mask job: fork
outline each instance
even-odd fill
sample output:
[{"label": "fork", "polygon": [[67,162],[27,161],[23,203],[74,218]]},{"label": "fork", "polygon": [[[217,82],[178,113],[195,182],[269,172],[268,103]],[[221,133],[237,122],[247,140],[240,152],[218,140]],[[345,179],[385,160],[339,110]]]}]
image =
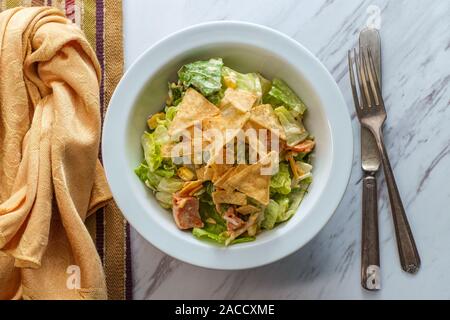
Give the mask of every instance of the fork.
[{"label": "fork", "polygon": [[[354,58],[352,58],[352,52],[348,51],[348,59],[350,78],[354,102],[357,115],[361,125],[369,130],[373,135],[377,145],[382,162],[389,195],[399,255],[402,268],[406,272],[414,274],[419,270],[421,262],[402,202],[397,186],[384,143],[382,129],[387,117],[384,101],[381,92],[379,81],[375,70],[375,66],[372,55],[369,49],[365,50],[360,50],[359,56],[354,48]],[[358,98],[358,90],[356,84],[353,64],[355,65],[359,89],[360,98]]]}]

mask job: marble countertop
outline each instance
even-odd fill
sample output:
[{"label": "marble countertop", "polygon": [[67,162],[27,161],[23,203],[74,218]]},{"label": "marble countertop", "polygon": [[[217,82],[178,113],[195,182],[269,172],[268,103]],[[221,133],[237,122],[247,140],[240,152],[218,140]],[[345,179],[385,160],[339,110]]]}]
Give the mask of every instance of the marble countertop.
[{"label": "marble countertop", "polygon": [[[134,293],[135,299],[333,299],[450,298],[450,189],[448,181],[450,174],[450,22],[450,0],[279,0],[190,0],[124,0],[124,34],[126,63],[127,67],[148,47],[163,37],[182,28],[205,21],[218,20],[243,20],[262,24],[286,33],[311,50],[325,65],[334,77],[343,93],[353,117],[355,152],[352,175],[345,195],[333,218],[321,232],[305,247],[283,260],[261,268],[233,272],[202,269],[173,259],[152,246],[133,230],[132,235]],[[377,293],[364,292],[360,285],[361,181],[359,137],[359,125],[355,119],[347,72],[346,51],[357,44],[358,32],[368,23],[380,23],[382,38],[384,95],[389,114],[384,133],[398,185],[422,259],[422,269],[414,276],[404,273],[400,268],[386,188],[383,179],[379,179],[380,236],[382,274],[382,290]],[[381,19],[375,18],[379,10]]]}]

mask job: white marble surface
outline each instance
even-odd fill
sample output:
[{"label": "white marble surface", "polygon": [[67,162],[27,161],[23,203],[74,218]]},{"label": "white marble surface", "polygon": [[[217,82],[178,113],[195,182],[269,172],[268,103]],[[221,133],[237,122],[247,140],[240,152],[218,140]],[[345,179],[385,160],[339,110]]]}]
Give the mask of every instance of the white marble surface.
[{"label": "white marble surface", "polygon": [[368,19],[367,7],[374,4],[381,9],[381,29],[383,45],[384,92],[389,115],[385,130],[385,137],[398,183],[423,262],[422,268],[416,276],[407,275],[400,269],[386,189],[383,181],[379,180],[380,235],[382,267],[382,291],[376,294],[364,292],[360,286],[361,175],[359,156],[359,125],[353,116],[353,125],[356,144],[354,166],[347,192],[331,221],[306,247],[279,262],[253,270],[233,272],[208,270],[192,266],[170,258],[153,247],[133,230],[132,239],[134,282],[134,294],[137,299],[181,298],[190,299],[210,298],[263,299],[319,299],[340,298],[344,299],[417,298],[450,298],[450,101],[450,0],[321,0],[317,1],[301,0],[215,0],[124,0],[124,33],[126,65],[130,65],[145,49],[161,38],[184,27],[209,20],[245,20],[265,25],[286,33],[310,49],[328,68],[341,88],[349,109],[354,114],[349,86],[346,59],[347,50],[356,45],[358,32]]}]

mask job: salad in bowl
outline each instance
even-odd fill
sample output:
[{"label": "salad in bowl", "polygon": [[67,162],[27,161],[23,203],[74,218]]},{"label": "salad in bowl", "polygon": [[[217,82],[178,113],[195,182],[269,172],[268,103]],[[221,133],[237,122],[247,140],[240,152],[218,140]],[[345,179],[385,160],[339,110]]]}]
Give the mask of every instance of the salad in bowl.
[{"label": "salad in bowl", "polygon": [[214,58],[209,60],[192,62],[183,66],[178,72],[178,81],[170,83],[166,104],[160,112],[148,116],[147,129],[143,134],[141,140],[144,156],[142,163],[135,169],[136,175],[154,194],[160,205],[172,213],[174,222],[180,230],[191,230],[195,237],[225,246],[252,241],[264,230],[271,230],[279,224],[287,222],[296,212],[312,181],[312,156],[315,146],[315,141],[302,122],[308,107],[281,78],[267,79],[257,72],[244,74],[227,67],[221,58]]}]

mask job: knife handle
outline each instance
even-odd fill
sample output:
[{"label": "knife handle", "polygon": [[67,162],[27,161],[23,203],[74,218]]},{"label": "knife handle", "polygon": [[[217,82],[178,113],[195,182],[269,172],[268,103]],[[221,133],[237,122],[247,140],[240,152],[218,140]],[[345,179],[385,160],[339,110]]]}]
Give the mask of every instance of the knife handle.
[{"label": "knife handle", "polygon": [[362,287],[370,291],[375,291],[380,289],[380,266],[379,243],[378,218],[377,193],[377,186],[376,177],[371,175],[365,175],[363,179],[362,213],[362,239],[361,262],[361,281]]},{"label": "knife handle", "polygon": [[379,150],[383,165],[384,173],[388,190],[391,207],[391,211],[394,223],[394,226],[398,249],[401,265],[404,271],[413,274],[417,273],[420,268],[421,261],[415,242],[403,205],[390,162],[387,153],[380,128],[378,133],[374,134]]}]

